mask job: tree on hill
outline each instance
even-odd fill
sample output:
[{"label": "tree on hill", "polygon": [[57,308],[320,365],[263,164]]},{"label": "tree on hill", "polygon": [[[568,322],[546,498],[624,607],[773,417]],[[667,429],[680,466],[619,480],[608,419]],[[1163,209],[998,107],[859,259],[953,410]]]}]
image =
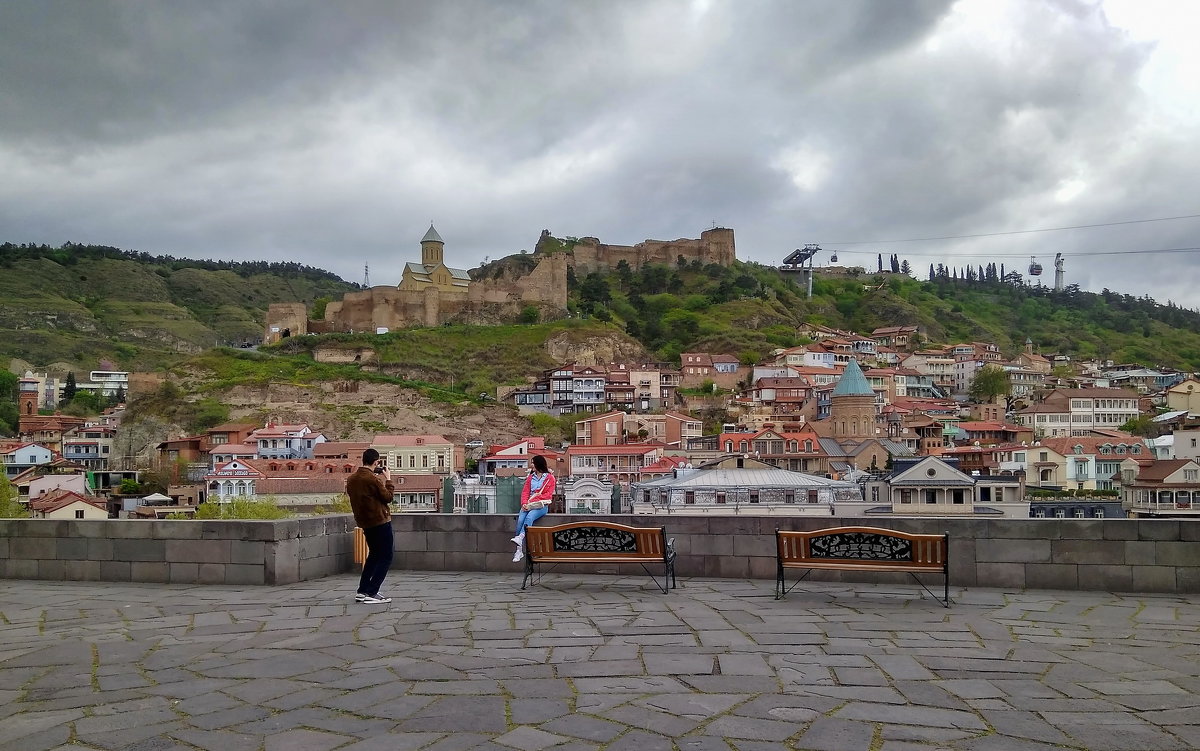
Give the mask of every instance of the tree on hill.
[{"label": "tree on hill", "polygon": [[16,432],[19,416],[17,402],[17,396],[18,376],[8,371],[0,371],[0,434],[6,434],[10,435]]},{"label": "tree on hill", "polygon": [[75,377],[73,372],[68,372],[63,392],[63,403],[69,403],[75,398],[77,391],[77,386]]},{"label": "tree on hill", "polygon": [[17,494],[16,489],[12,487],[5,474],[0,471],[0,518],[25,518],[29,516],[29,512],[17,501]]},{"label": "tree on hill", "polygon": [[976,372],[968,392],[970,397],[978,403],[991,403],[999,396],[1008,396],[1011,392],[1011,381],[1010,374],[1001,367],[994,365],[987,365]]}]

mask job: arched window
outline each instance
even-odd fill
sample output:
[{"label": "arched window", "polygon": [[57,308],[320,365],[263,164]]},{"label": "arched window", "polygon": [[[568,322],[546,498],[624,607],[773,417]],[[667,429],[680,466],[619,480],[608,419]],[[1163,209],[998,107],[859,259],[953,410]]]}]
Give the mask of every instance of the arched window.
[{"label": "arched window", "polygon": [[316,468],[314,464],[310,462],[305,465],[305,469],[308,471],[312,471]]},{"label": "arched window", "polygon": [[333,473],[334,469],[333,465],[329,464],[325,465],[325,472],[328,473]]},{"label": "arched window", "polygon": [[294,471],[296,467],[294,463],[290,462],[286,465],[287,470],[292,471]]},{"label": "arched window", "polygon": [[279,467],[278,463],[273,462],[268,465],[269,466],[269,470],[274,471],[278,471]]},{"label": "arched window", "polygon": [[1126,452],[1126,446],[1123,444],[1116,446],[1115,453],[1118,455],[1124,455]]},{"label": "arched window", "polygon": [[1130,448],[1130,453],[1135,455],[1141,453],[1141,446],[1136,444]]},{"label": "arched window", "polygon": [[1076,455],[1078,455],[1082,454],[1084,449],[1082,445],[1076,445],[1073,450]]},{"label": "arched window", "polygon": [[353,470],[352,469],[351,465],[347,464],[343,466],[343,473],[349,473]]}]

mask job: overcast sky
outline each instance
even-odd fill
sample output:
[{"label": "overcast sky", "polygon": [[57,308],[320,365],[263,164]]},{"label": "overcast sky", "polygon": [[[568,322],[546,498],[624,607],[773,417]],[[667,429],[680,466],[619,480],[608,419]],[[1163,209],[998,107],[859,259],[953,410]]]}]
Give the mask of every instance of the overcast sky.
[{"label": "overcast sky", "polygon": [[695,236],[714,224],[735,229],[738,257],[773,265],[805,242],[839,251],[839,261],[874,267],[877,253],[901,255],[924,279],[930,264],[1000,263],[1023,270],[1035,254],[1051,279],[1054,253],[1066,254],[1066,282],[1200,307],[1196,252],[1134,255],[1139,251],[1200,246],[1200,218],[958,240],[892,241],[1200,215],[1196,186],[1200,172],[1200,3],[1171,0],[894,0],[490,1],[243,0],[191,2],[4,0],[0,8],[0,241],[98,244],[196,258],[297,260],[360,282],[367,262],[373,284],[395,283],[432,220],[445,240],[448,265],[465,267],[532,247],[543,227],[560,236],[595,236],[611,244]]}]

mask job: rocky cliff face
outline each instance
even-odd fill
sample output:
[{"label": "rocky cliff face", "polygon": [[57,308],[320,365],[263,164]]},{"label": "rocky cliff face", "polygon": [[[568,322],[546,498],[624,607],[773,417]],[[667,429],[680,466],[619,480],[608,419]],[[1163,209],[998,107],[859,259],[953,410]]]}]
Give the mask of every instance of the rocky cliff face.
[{"label": "rocky cliff face", "polygon": [[574,363],[584,366],[598,366],[616,362],[642,363],[653,359],[644,347],[630,337],[615,332],[611,335],[587,336],[581,338],[571,331],[564,331],[546,340],[545,347],[548,354],[557,363]]},{"label": "rocky cliff face", "polygon": [[334,441],[369,441],[377,434],[431,434],[442,435],[459,444],[478,438],[488,442],[514,441],[528,434],[529,423],[510,408],[497,405],[458,405],[432,401],[414,390],[388,384],[378,384],[353,381],[333,381],[303,387],[286,384],[273,384],[261,387],[238,386],[224,393],[219,399],[230,406],[230,420],[249,419],[285,423],[307,423]]}]

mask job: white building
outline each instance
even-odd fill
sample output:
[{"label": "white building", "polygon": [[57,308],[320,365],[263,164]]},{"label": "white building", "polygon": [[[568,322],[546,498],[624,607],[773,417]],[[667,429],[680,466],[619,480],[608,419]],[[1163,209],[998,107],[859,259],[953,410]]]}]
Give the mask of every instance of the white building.
[{"label": "white building", "polygon": [[633,483],[630,494],[633,514],[722,515],[776,515],[797,516],[861,515],[862,497],[860,487],[854,483],[777,469],[712,469],[708,470],[678,470],[675,475],[650,481]]}]

